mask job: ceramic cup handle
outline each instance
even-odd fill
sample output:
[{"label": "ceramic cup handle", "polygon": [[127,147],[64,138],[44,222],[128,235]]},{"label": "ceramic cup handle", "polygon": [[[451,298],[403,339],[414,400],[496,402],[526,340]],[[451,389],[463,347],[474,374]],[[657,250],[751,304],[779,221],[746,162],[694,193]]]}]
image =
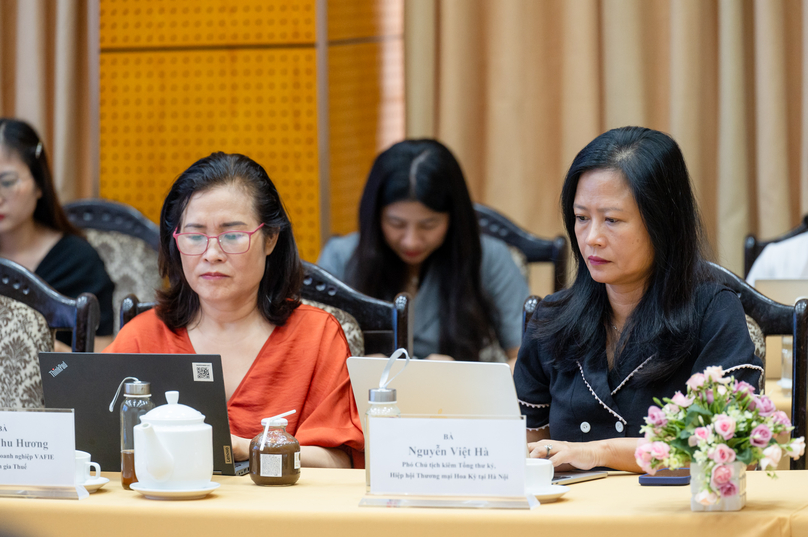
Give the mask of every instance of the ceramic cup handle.
[{"label": "ceramic cup handle", "polygon": [[101,477],[100,473],[101,473],[100,465],[98,463],[94,462],[88,462],[88,467],[89,465],[91,469],[91,473],[94,469],[95,471],[94,475],[90,475],[92,479],[97,479]]}]

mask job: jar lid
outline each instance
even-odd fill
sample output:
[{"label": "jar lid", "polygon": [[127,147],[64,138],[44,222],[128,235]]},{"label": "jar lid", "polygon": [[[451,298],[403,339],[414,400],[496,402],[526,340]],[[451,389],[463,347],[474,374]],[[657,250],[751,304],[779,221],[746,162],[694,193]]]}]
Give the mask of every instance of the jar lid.
[{"label": "jar lid", "polygon": [[202,423],[205,417],[202,413],[186,405],[178,404],[179,392],[175,391],[169,391],[165,393],[167,404],[154,408],[141,417],[141,422],[159,423],[163,424],[180,425]]},{"label": "jar lid", "polygon": [[397,402],[397,395],[395,389],[381,388],[375,388],[369,390],[369,402],[376,403]]},{"label": "jar lid", "polygon": [[135,382],[128,382],[124,384],[124,395],[151,395],[150,390],[150,382],[133,381]]},{"label": "jar lid", "polygon": [[282,417],[277,417],[275,418],[266,418],[262,419],[261,424],[262,426],[267,427],[267,426],[274,427],[282,426],[284,427],[288,426],[288,420]]}]

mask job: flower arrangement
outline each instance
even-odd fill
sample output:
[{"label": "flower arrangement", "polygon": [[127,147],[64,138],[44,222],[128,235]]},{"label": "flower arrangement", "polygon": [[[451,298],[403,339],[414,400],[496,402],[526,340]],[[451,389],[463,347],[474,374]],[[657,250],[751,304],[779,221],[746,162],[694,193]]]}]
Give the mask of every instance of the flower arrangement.
[{"label": "flower arrangement", "polygon": [[757,395],[750,384],[726,376],[719,365],[693,375],[687,382],[687,396],[678,391],[672,398],[654,399],[658,406],[651,406],[641,431],[646,436],[639,440],[635,455],[638,465],[651,475],[661,468],[680,468],[693,462],[704,472],[701,489],[694,498],[701,505],[711,505],[723,498],[737,495],[739,491],[732,479],[731,463],[738,461],[746,465],[758,463],[772,478],[783,453],[797,460],[805,451],[804,437],[785,439],[781,444],[777,439],[794,428],[785,413],[777,410],[773,402],[766,395]]}]

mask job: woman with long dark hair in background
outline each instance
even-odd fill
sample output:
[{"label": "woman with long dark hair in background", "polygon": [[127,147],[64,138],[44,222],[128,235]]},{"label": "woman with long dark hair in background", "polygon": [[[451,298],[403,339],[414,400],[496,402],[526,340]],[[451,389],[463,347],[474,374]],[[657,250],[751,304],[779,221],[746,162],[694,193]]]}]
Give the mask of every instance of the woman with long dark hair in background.
[{"label": "woman with long dark hair in background", "polygon": [[577,264],[577,275],[571,287],[543,299],[532,318],[519,353],[514,378],[522,410],[527,419],[529,448],[533,457],[551,458],[555,465],[587,469],[600,466],[639,472],[634,456],[640,427],[654,398],[671,397],[677,391],[685,392],[687,379],[709,366],[722,366],[725,371],[759,389],[763,371],[761,360],[755,356],[740,300],[731,290],[710,281],[709,269],[703,258],[701,224],[682,153],[671,136],[647,128],[627,127],[608,131],[589,143],[574,159],[563,186],[561,201],[563,216]]},{"label": "woman with long dark hair in background", "polygon": [[[318,264],[359,291],[376,298],[391,301],[397,293],[408,292],[414,296],[414,353],[418,358],[452,359],[472,361],[515,359],[521,337],[521,309],[528,292],[527,284],[513,260],[505,244],[493,238],[480,235],[476,216],[460,166],[450,151],[437,141],[425,139],[401,141],[380,154],[373,164],[360,204],[359,232],[330,240],[322,252]],[[500,346],[506,353],[495,351]]]},{"label": "woman with long dark hair in background", "polygon": [[[105,269],[103,262],[91,245],[84,240],[81,231],[70,223],[58,201],[44,145],[32,127],[23,121],[0,117],[0,256],[15,262],[34,272],[60,293],[73,299],[86,291],[98,297],[100,308],[100,323],[97,333],[96,348],[103,348],[112,340],[113,326],[113,313],[112,298],[114,286]],[[57,335],[59,350],[69,350],[71,335],[60,331]]]}]

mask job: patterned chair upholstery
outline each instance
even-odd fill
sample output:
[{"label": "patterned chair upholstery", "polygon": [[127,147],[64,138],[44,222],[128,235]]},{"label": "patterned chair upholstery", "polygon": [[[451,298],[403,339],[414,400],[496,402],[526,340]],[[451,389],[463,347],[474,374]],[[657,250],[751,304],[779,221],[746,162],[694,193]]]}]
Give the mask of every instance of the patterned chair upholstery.
[{"label": "patterned chair upholstery", "polygon": [[39,277],[21,265],[0,257],[0,407],[40,408],[44,406],[39,366],[38,352],[54,350],[54,330],[69,330],[73,333],[72,350],[76,352],[92,352],[94,348],[94,336],[99,324],[99,306],[95,296],[85,292],[76,299],[71,299],[58,293]]},{"label": "patterned chair upholstery", "polygon": [[[353,316],[361,330],[363,339],[364,353],[354,355],[373,354],[391,355],[397,348],[405,348],[412,356],[412,336],[411,331],[413,310],[409,308],[410,296],[406,293],[401,293],[395,297],[392,303],[369,297],[353,289],[317,265],[302,261],[305,275],[300,292],[302,299],[328,305]],[[350,342],[349,331],[344,329]]]},{"label": "patterned chair upholstery", "polygon": [[44,408],[44,402],[39,365],[38,352],[54,351],[54,335],[44,316],[29,306],[5,296],[0,295],[0,407],[17,408]]},{"label": "patterned chair upholstery", "polygon": [[350,348],[352,356],[363,356],[365,352],[364,343],[364,336],[357,320],[350,314],[336,307],[327,305],[313,300],[301,299],[302,303],[321,309],[334,316],[341,326],[344,332]]},{"label": "patterned chair upholstery", "polygon": [[755,353],[762,361],[765,366],[766,360],[766,348],[765,337],[759,324],[749,315],[745,315],[746,319],[747,327],[751,339],[755,347]]},{"label": "patterned chair upholstery", "polygon": [[159,275],[158,264],[158,255],[149,244],[138,238],[120,232],[86,229],[87,241],[94,247],[103,261],[108,274],[115,284],[115,290],[113,296],[113,304],[115,308],[114,331],[116,335],[120,327],[120,305],[124,297],[129,294],[134,294],[148,301],[154,301],[156,290],[162,287],[163,283]]},{"label": "patterned chair upholstery", "polygon": [[155,291],[163,286],[158,270],[159,229],[155,224],[146,218],[137,210],[127,205],[103,199],[87,199],[73,202],[64,206],[66,213],[73,224],[85,231],[89,243],[96,249],[104,263],[108,274],[115,285],[113,304],[115,309],[114,322],[114,334],[120,329],[120,305],[125,296],[133,294],[147,301],[154,301]]}]

